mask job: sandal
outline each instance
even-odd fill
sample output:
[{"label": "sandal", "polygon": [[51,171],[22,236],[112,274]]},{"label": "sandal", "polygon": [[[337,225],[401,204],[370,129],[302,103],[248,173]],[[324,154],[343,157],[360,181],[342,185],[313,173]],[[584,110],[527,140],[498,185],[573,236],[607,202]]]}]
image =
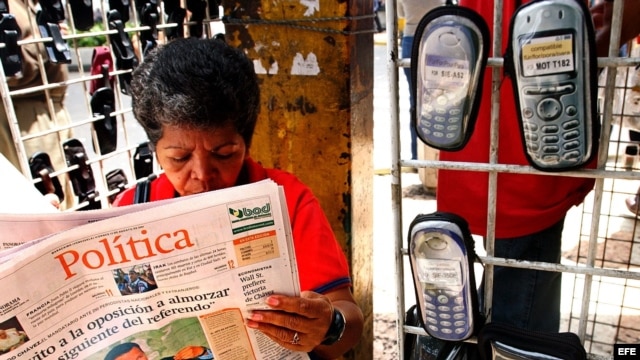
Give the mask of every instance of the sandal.
[{"label": "sandal", "polygon": [[[102,64],[103,85],[95,91],[92,96],[90,101],[92,113],[94,117],[102,116],[104,118],[93,121],[92,126],[96,134],[99,150],[99,154],[103,155],[115,151],[117,146],[117,121],[116,117],[110,114],[115,110],[115,96],[109,82],[109,64]],[[94,150],[98,152],[96,148],[94,143]]]},{"label": "sandal", "polygon": [[60,182],[57,176],[51,177],[50,174],[54,172],[54,170],[49,155],[44,152],[36,152],[29,160],[29,165],[33,179],[40,178],[43,180],[33,185],[44,195],[51,194],[55,194],[61,202],[64,200],[64,193]]},{"label": "sandal", "polygon": [[67,166],[70,167],[77,165],[75,169],[71,170],[68,174],[79,203],[90,203],[79,210],[101,209],[101,204],[97,197],[98,195],[96,189],[95,180],[90,166],[87,162],[86,152],[82,143],[77,139],[72,138],[63,143],[63,148],[65,155]]},{"label": "sandal", "polygon": [[639,193],[634,196],[626,199],[625,198],[625,203],[628,210],[632,213],[636,215],[640,215],[639,213],[640,193]]}]

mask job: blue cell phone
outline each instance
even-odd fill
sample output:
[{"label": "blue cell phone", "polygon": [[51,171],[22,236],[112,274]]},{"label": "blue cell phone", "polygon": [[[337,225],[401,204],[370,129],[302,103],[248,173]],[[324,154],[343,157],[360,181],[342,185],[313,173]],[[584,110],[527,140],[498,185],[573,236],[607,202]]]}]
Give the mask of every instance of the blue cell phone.
[{"label": "blue cell phone", "polygon": [[412,122],[421,141],[434,148],[455,151],[463,148],[472,134],[482,91],[481,81],[486,64],[489,49],[488,42],[489,34],[487,25],[478,14],[467,8],[450,5],[436,8],[425,15],[418,24],[413,45],[411,58],[412,70],[413,96],[416,101]]},{"label": "blue cell phone", "polygon": [[477,325],[482,321],[479,312],[473,268],[475,253],[470,233],[464,230],[466,222],[454,214],[444,213],[435,213],[428,215],[420,215],[414,219],[410,227],[409,238],[409,255],[416,293],[417,303],[425,331],[432,337],[448,341],[461,341],[473,336]]}]

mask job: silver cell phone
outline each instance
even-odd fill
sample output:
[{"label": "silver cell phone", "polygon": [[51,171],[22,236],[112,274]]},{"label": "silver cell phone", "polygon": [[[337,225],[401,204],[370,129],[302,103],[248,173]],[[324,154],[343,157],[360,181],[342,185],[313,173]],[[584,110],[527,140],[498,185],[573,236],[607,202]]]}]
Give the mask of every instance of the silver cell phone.
[{"label": "silver cell phone", "polygon": [[473,294],[476,290],[470,278],[469,260],[464,241],[464,236],[456,224],[448,221],[430,220],[416,223],[411,229],[409,246],[414,284],[417,285],[416,293],[418,304],[421,308],[422,321],[425,329],[429,335],[435,338],[448,341],[462,341],[473,335],[475,318]]},{"label": "silver cell phone", "polygon": [[493,356],[491,360],[563,360],[557,357],[546,354],[540,353],[533,351],[528,351],[517,348],[503,343],[498,341],[491,342]]},{"label": "silver cell phone", "polygon": [[417,26],[411,60],[413,89],[416,106],[412,121],[418,136],[426,145],[443,150],[458,150],[464,147],[472,133],[481,95],[480,83],[487,60],[488,50],[488,27],[482,18],[469,9],[456,6],[444,6],[432,10],[423,17]]},{"label": "silver cell phone", "polygon": [[510,29],[511,67],[514,77],[514,88],[519,114],[521,133],[527,157],[531,165],[541,170],[556,171],[580,167],[590,161],[597,149],[598,122],[596,108],[597,95],[595,47],[592,22],[584,5],[575,0],[538,0],[521,6],[513,16]]}]

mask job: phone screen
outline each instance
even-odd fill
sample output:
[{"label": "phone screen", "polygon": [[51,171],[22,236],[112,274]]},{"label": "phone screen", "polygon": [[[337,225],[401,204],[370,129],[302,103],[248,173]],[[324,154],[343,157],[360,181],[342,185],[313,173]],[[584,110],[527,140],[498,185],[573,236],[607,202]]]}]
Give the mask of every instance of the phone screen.
[{"label": "phone screen", "polygon": [[466,96],[467,89],[470,79],[470,68],[468,59],[459,59],[451,57],[434,54],[428,54],[426,57],[426,62],[423,75],[423,85],[425,89],[442,89],[454,94],[457,99]]},{"label": "phone screen", "polygon": [[460,261],[454,260],[432,259],[416,259],[418,266],[418,276],[421,282],[428,284],[432,284],[435,288],[454,287],[458,287],[462,286],[462,275],[460,265]]},{"label": "phone screen", "polygon": [[454,246],[455,242],[451,237],[443,234],[429,232],[425,233],[420,236],[421,243],[416,249],[416,259],[418,280],[429,288],[459,288],[464,285],[461,264],[462,259],[460,251]]},{"label": "phone screen", "polygon": [[573,73],[576,69],[574,47],[574,39],[575,37],[573,33],[565,33],[563,34],[558,34],[538,36],[525,36],[520,38],[521,50],[521,63],[523,76],[527,77],[544,76],[569,73]]}]

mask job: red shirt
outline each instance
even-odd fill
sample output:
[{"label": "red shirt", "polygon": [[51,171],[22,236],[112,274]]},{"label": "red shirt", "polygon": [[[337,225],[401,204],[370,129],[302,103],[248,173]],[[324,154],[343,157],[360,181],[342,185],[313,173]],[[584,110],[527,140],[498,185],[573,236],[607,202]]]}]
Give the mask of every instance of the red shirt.
[{"label": "red shirt", "polygon": [[[298,267],[301,290],[311,290],[322,293],[351,285],[348,265],[344,254],[338,243],[327,219],[317,199],[312,193],[309,188],[292,174],[276,169],[266,169],[251,159],[247,159],[244,165],[248,178],[247,184],[269,178],[284,188],[285,196],[292,227],[295,251]],[[151,183],[150,201],[154,201],[173,198],[176,191],[164,173]],[[114,202],[114,206],[121,206],[133,204],[135,188],[130,188],[118,196]]]},{"label": "red shirt", "polygon": [[[559,221],[571,207],[580,204],[593,187],[594,179],[541,175],[528,175],[499,173],[498,177],[495,233],[497,238],[508,238],[528,235],[547,228]],[[469,223],[472,233],[486,236],[488,200],[488,172],[440,170],[438,175],[437,198],[437,210],[452,212],[464,217]],[[506,76],[500,85],[499,139],[498,160],[500,164],[528,165],[521,140],[511,81]],[[487,68],[485,72],[481,105],[474,131],[469,142],[462,150],[456,152],[440,151],[440,159],[444,161],[456,161],[488,163],[490,146],[491,88],[492,68]],[[474,9],[483,17],[493,33],[493,1],[463,0],[459,4]],[[506,0],[503,6],[503,16],[502,57],[508,42],[508,34],[509,22],[516,7],[516,0]],[[503,71],[501,67],[494,71]]]}]

